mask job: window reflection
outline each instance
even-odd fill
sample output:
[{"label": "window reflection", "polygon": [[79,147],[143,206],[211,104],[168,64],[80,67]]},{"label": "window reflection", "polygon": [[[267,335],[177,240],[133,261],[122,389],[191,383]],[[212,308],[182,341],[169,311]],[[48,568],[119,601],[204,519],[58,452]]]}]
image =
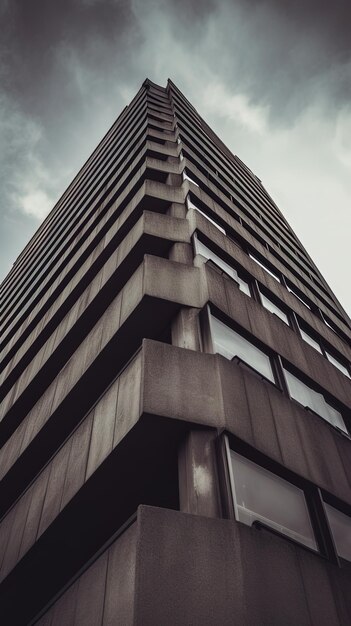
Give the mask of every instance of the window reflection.
[{"label": "window reflection", "polygon": [[214,350],[218,353],[231,360],[235,357],[237,357],[257,371],[270,381],[275,382],[273,371],[269,357],[257,347],[238,333],[229,327],[212,315],[210,315],[210,319],[212,338]]},{"label": "window reflection", "polygon": [[227,274],[232,278],[233,278],[238,285],[240,290],[250,296],[251,295],[250,290],[248,283],[243,280],[239,275],[235,268],[234,268],[224,261],[204,244],[196,237],[195,240],[195,248],[196,254],[199,254],[215,263],[219,267]]},{"label": "window reflection", "polygon": [[309,408],[334,426],[347,433],[347,430],[344,421],[340,412],[338,411],[327,402],[322,394],[312,389],[284,368],[284,371],[289,392],[291,396],[305,407]]},{"label": "window reflection", "polygon": [[268,273],[276,280],[279,282],[280,282],[280,278],[272,271],[265,265],[253,255],[250,253],[249,252],[249,257],[253,260],[263,269]]},{"label": "window reflection", "polygon": [[188,197],[186,202],[188,210],[191,209],[195,210],[198,212],[215,226],[224,234],[226,234],[226,233],[225,229],[221,226],[214,220],[205,213]]},{"label": "window reflection", "polygon": [[306,501],[302,490],[287,481],[231,450],[230,453],[234,487],[234,507],[237,520],[251,526],[255,521],[259,521],[313,549],[317,549]]},{"label": "window reflection", "polygon": [[289,319],[286,313],[282,310],[271,300],[267,297],[260,291],[260,296],[262,304],[269,311],[277,316],[288,325],[289,325]]},{"label": "window reflection", "polygon": [[348,370],[345,365],[344,365],[329,353],[330,352],[325,351],[326,356],[329,361],[336,367],[345,375],[349,378],[351,378],[350,374]]},{"label": "window reflection", "polygon": [[320,345],[317,340],[316,340],[308,333],[299,326],[299,329],[301,336],[305,342],[312,346],[313,348],[322,354],[322,350]]},{"label": "window reflection", "polygon": [[330,527],[334,540],[338,555],[341,557],[351,561],[351,518],[332,506],[326,503],[324,503]]}]

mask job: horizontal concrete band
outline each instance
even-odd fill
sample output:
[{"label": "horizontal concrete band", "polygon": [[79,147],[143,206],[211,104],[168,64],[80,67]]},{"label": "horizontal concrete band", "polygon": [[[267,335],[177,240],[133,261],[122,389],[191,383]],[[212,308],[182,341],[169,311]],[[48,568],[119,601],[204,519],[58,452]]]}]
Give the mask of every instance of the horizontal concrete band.
[{"label": "horizontal concrete band", "polygon": [[[21,558],[41,536],[85,484],[89,494],[89,480],[113,452],[118,460],[120,442],[132,460],[134,452],[133,446],[141,434],[137,434],[128,441],[127,434],[132,432],[143,415],[146,420],[148,436],[152,439],[163,420],[166,429],[170,420],[188,429],[196,425],[224,429],[297,474],[350,503],[350,489],[345,468],[349,466],[348,441],[339,438],[327,425],[293,404],[273,386],[257,379],[255,375],[217,355],[207,355],[149,340],[144,340],[142,349],[117,379],[58,453],[2,521],[0,534],[4,543],[4,559],[1,577],[6,576]],[[163,444],[166,456],[170,440],[165,437]],[[323,454],[324,448],[330,451],[327,460]],[[304,449],[309,451],[309,458],[303,453]]]},{"label": "horizontal concrete band", "polygon": [[[75,624],[84,623],[89,619],[104,625],[140,626],[198,624],[232,626],[234,617],[241,626],[282,626],[310,626],[315,623],[324,626],[344,626],[351,620],[351,610],[347,590],[350,583],[350,573],[339,569],[274,535],[225,520],[215,520],[147,506],[139,506],[136,522],[113,541],[44,614],[37,626],[60,626],[63,615],[69,624],[76,617]],[[334,597],[335,583],[344,591],[337,603]],[[271,566],[267,571],[267,559]]]}]

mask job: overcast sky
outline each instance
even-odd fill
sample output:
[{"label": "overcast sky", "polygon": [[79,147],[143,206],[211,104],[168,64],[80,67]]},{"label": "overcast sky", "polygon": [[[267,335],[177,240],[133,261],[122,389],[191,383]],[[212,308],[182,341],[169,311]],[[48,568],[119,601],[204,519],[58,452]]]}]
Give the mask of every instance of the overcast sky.
[{"label": "overcast sky", "polygon": [[351,0],[195,0],[30,0],[0,0],[1,37],[0,44],[0,187],[0,280],[8,272],[17,256],[122,109],[133,97],[146,77],[164,86],[169,76],[225,143],[259,176],[349,314],[351,310],[350,270],[351,226],[351,45],[350,40]]}]

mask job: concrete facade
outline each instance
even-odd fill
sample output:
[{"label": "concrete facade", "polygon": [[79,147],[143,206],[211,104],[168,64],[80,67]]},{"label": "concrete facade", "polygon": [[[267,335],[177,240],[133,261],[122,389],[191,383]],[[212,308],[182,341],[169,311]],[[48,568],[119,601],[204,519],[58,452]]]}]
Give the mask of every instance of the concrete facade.
[{"label": "concrete facade", "polygon": [[[165,89],[146,80],[131,104],[127,106],[17,260],[2,286],[3,298],[0,430],[0,612],[4,625],[157,626],[238,624],[248,626],[347,626],[351,621],[350,587],[351,579],[351,321],[257,177],[224,145],[170,80]],[[257,510],[251,524],[239,520],[236,469],[230,450],[302,493],[316,546],[313,550],[274,523],[274,514],[263,523]],[[215,330],[214,319],[229,336],[240,337],[240,350],[230,354]],[[341,516],[342,530],[336,530],[327,512],[329,506]],[[289,383],[290,374],[304,387],[299,399]],[[270,373],[261,372],[262,359]]]}]

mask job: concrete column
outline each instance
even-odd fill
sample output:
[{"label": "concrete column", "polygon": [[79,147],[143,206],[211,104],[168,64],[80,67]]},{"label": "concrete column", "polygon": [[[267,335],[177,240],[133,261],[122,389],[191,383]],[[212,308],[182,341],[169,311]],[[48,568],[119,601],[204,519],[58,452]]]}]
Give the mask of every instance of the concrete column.
[{"label": "concrete column", "polygon": [[172,344],[178,347],[199,351],[201,349],[200,336],[199,313],[199,309],[195,308],[182,308],[172,321]]},{"label": "concrete column", "polygon": [[179,203],[175,203],[175,202],[171,204],[167,210],[167,214],[173,217],[182,218],[186,218],[187,209],[186,208],[185,204]]},{"label": "concrete column", "polygon": [[171,248],[169,254],[169,259],[180,263],[184,263],[189,265],[193,265],[193,252],[192,245],[189,243],[179,242],[175,242]]},{"label": "concrete column", "polygon": [[215,447],[216,432],[212,430],[195,430],[189,432],[179,451],[179,486],[180,510],[184,512],[216,518],[221,516],[221,510],[220,495],[218,481]]},{"label": "concrete column", "polygon": [[166,180],[166,184],[169,185],[176,187],[180,187],[183,181],[182,182],[182,178],[181,174],[173,173],[169,173]]}]

